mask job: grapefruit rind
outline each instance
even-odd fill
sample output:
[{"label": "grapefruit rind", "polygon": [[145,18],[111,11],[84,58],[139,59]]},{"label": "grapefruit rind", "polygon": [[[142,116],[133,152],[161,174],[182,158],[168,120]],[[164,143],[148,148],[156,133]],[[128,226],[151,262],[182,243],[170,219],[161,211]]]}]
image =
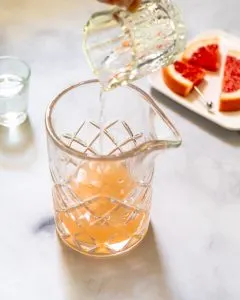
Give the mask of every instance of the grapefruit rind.
[{"label": "grapefruit rind", "polygon": [[170,65],[162,70],[163,75],[163,79],[165,83],[173,92],[177,94],[185,97],[193,90],[194,86],[193,82],[185,78],[179,73],[176,71],[174,65]]},{"label": "grapefruit rind", "polygon": [[[206,72],[202,69],[198,67],[195,67],[187,63],[180,61],[176,61],[175,63],[167,67],[163,68],[162,72],[163,76],[163,80],[170,90],[179,95],[185,97],[187,97],[194,88],[194,86],[198,86],[203,80],[206,74]],[[189,70],[191,75],[191,70],[195,70],[196,74],[195,78],[189,78],[185,76],[189,76],[188,75]],[[180,69],[183,69],[183,74],[179,71],[178,71],[176,63],[180,64]]]},{"label": "grapefruit rind", "polygon": [[[239,111],[240,109],[240,89],[237,90],[232,92],[226,93],[227,92],[222,92],[220,98],[220,103],[219,110],[222,112],[230,112]],[[240,51],[235,50],[232,50],[228,51],[227,57],[233,57],[237,59],[240,59]],[[224,76],[222,81],[224,82]],[[225,73],[225,68],[224,70],[224,75]],[[222,88],[223,90],[223,85]]]},{"label": "grapefruit rind", "polygon": [[240,59],[240,51],[234,50],[229,50],[227,56],[231,56],[237,59]]}]

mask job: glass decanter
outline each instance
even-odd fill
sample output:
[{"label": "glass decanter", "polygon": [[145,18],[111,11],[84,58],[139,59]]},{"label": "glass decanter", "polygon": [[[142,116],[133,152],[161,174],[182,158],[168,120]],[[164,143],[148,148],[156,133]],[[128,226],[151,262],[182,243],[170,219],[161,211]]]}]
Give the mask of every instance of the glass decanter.
[{"label": "glass decanter", "polygon": [[104,90],[110,90],[118,86],[127,84],[135,80],[145,76],[174,61],[177,55],[184,49],[186,32],[179,12],[175,5],[172,4],[170,0],[142,0],[138,8],[135,12],[130,12],[125,9],[115,7],[110,10],[95,13],[89,20],[84,29],[83,47],[91,67],[93,71],[102,84]]}]

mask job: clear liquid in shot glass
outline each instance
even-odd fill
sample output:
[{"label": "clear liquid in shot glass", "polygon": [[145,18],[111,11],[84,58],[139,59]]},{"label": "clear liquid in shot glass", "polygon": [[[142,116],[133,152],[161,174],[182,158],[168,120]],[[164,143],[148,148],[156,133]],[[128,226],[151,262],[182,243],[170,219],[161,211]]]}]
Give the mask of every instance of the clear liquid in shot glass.
[{"label": "clear liquid in shot glass", "polygon": [[27,83],[24,78],[14,74],[0,74],[0,125],[9,127],[18,125],[25,121],[27,114],[28,94]]}]

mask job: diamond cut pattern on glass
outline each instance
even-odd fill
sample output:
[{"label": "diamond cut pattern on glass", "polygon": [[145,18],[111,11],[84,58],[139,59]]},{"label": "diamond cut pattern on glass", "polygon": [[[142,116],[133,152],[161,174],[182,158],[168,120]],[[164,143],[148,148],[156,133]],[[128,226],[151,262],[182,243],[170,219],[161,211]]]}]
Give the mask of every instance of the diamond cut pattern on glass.
[{"label": "diamond cut pattern on glass", "polygon": [[[134,133],[126,122],[122,121],[113,121],[103,129],[103,136],[102,138],[104,150],[104,155],[117,155],[124,152],[132,150],[134,148],[142,142],[143,142],[143,133]],[[76,131],[75,134],[68,134],[70,133],[63,134],[62,139],[66,145],[71,148],[82,153],[89,155],[96,155],[101,154],[99,148],[101,129],[99,125],[92,121],[86,122],[85,120]]]},{"label": "diamond cut pattern on glass", "polygon": [[[95,255],[101,254],[112,255],[124,250],[132,247],[140,241],[146,233],[149,222],[149,214],[151,202],[151,188],[152,174],[144,177],[145,181],[137,182],[133,177],[130,171],[138,161],[133,160],[129,161],[108,161],[100,162],[79,160],[64,153],[60,154],[53,163],[61,166],[63,181],[60,176],[52,176],[55,183],[53,194],[57,229],[64,242],[78,251]],[[108,124],[102,132],[104,133],[104,154],[115,156],[135,148],[144,141],[143,133],[134,133],[126,122],[115,121]],[[62,139],[67,146],[86,155],[94,156],[100,154],[100,126],[93,122],[83,122],[79,127],[74,134],[63,134]]]}]

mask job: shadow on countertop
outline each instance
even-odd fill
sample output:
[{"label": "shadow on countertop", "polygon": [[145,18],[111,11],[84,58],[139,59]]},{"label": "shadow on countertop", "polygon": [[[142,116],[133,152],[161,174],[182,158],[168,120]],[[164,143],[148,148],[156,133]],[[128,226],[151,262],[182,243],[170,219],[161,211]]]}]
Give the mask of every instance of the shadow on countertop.
[{"label": "shadow on countertop", "polygon": [[158,299],[171,300],[172,298],[168,289],[165,278],[165,273],[163,265],[156,242],[153,228],[151,225],[147,235],[139,246],[124,256],[102,259],[86,257],[62,245],[61,249],[64,271],[66,278],[66,300],[92,299],[97,300],[106,300],[110,299],[121,300],[132,300],[136,299],[140,300],[153,300]]},{"label": "shadow on countertop", "polygon": [[34,135],[31,123],[28,118],[24,123],[16,127],[8,128],[0,125],[0,167],[11,169],[16,169],[28,166],[34,162],[36,158],[36,151],[34,143]]},{"label": "shadow on countertop", "polygon": [[176,103],[164,95],[154,89],[151,89],[151,94],[157,102],[161,103],[168,108],[174,112],[189,120],[192,124],[193,123],[204,131],[207,132],[213,136],[223,141],[224,143],[232,145],[234,147],[240,147],[240,131],[238,132],[230,131],[226,129],[222,128],[216,124],[202,117],[182,106]]}]

